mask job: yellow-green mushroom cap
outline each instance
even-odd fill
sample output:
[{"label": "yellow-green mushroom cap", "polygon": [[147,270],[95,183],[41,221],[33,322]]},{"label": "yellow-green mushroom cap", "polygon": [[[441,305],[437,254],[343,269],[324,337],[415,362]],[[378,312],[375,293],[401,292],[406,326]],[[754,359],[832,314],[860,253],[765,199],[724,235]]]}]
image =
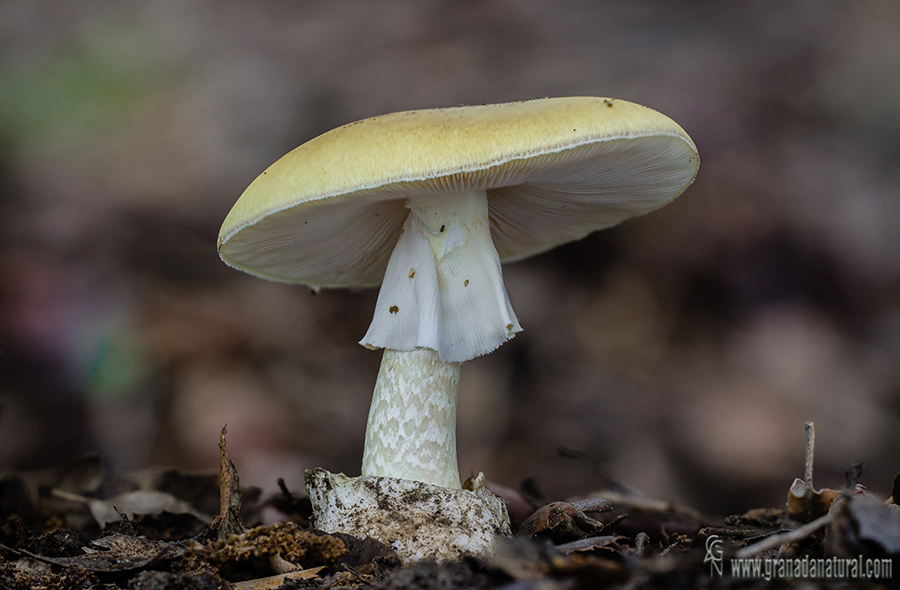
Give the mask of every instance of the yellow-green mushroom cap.
[{"label": "yellow-green mushroom cap", "polygon": [[417,195],[487,190],[491,237],[502,262],[525,258],[661,207],[681,194],[692,182],[700,166],[696,147],[685,131],[671,119],[651,109],[621,100],[591,97],[569,97],[501,104],[399,112],[362,120],[335,129],[306,142],[274,163],[247,188],[225,219],[218,238],[218,253],[228,265],[264,278],[319,287],[363,287],[379,285],[407,215],[406,199]]}]

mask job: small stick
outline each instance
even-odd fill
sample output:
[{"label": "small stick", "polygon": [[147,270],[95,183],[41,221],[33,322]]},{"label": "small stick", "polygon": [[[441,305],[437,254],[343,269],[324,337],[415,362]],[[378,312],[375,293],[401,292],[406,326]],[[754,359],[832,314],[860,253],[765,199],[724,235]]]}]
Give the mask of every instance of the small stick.
[{"label": "small stick", "polygon": [[220,500],[220,513],[213,525],[218,539],[224,540],[231,534],[243,534],[246,530],[241,518],[241,503],[240,480],[238,472],[227,451],[226,442],[227,424],[221,429],[219,446],[220,452],[220,470],[219,474]]},{"label": "small stick", "polygon": [[743,559],[756,556],[768,550],[779,547],[784,544],[804,539],[819,529],[830,523],[832,519],[831,512],[823,516],[787,533],[772,535],[759,542],[735,552],[735,557],[739,559]]},{"label": "small stick", "polygon": [[811,491],[814,489],[813,482],[813,470],[815,443],[815,431],[813,422],[805,422],[806,440],[805,473],[805,480]]}]

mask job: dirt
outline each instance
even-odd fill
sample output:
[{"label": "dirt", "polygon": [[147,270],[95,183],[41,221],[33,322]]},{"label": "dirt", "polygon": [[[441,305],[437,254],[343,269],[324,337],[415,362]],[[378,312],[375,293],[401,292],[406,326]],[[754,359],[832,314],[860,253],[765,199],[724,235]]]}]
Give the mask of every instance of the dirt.
[{"label": "dirt", "polygon": [[[843,490],[816,489],[802,478],[785,484],[786,506],[750,510],[724,518],[700,514],[691,508],[610,489],[574,500],[546,502],[533,480],[518,489],[496,488],[511,507],[517,535],[503,539],[494,555],[483,559],[469,557],[450,563],[423,562],[404,566],[388,546],[373,540],[311,530],[309,503],[283,486],[279,494],[259,502],[257,489],[239,489],[239,478],[225,448],[223,431],[219,477],[161,471],[119,474],[107,472],[96,456],[85,457],[50,472],[5,474],[0,480],[0,588],[46,588],[56,590],[137,588],[144,589],[376,588],[437,590],[506,588],[517,589],[767,587],[773,577],[781,578],[782,587],[896,587],[892,567],[900,553],[900,508],[892,497],[883,502],[866,491],[858,464],[847,471],[847,485]],[[123,488],[142,486],[147,493],[127,497],[155,498],[147,507],[133,506],[114,523],[96,507],[122,495]],[[762,558],[771,560],[759,573],[741,577],[731,570],[731,558]],[[203,519],[215,491],[221,494],[220,515]],[[867,578],[863,560],[875,560],[882,579]],[[283,517],[272,524],[262,524],[263,511]],[[900,488],[900,475],[892,488]]]}]

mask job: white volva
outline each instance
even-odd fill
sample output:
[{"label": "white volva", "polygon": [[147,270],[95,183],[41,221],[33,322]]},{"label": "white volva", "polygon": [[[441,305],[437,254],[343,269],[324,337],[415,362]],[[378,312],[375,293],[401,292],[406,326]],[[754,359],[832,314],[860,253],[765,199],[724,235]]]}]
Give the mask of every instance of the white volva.
[{"label": "white volva", "polygon": [[386,270],[371,326],[360,344],[385,350],[369,415],[362,473],[418,480],[446,487],[459,488],[455,438],[456,422],[456,401],[461,363],[494,350],[521,330],[503,284],[500,261],[490,235],[487,197],[485,192],[443,193],[408,198],[407,207],[411,209]]}]

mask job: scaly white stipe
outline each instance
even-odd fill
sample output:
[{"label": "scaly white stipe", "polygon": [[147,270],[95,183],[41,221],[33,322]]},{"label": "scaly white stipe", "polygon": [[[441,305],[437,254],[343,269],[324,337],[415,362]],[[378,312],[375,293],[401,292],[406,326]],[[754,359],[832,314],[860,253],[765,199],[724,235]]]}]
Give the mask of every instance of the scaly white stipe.
[{"label": "scaly white stipe", "polygon": [[368,419],[362,468],[362,474],[414,480],[449,488],[460,488],[456,449],[456,409],[461,363],[445,362],[434,350],[423,349],[406,352],[385,350],[376,383]]},{"label": "scaly white stipe", "polygon": [[489,205],[486,191],[448,192],[409,197],[406,204],[410,211],[387,266],[372,322],[361,344],[371,348],[385,349],[369,415],[362,474],[415,480],[450,488],[460,488],[456,451],[456,404],[461,363],[490,352],[521,331],[503,284],[500,260],[490,234]]}]

